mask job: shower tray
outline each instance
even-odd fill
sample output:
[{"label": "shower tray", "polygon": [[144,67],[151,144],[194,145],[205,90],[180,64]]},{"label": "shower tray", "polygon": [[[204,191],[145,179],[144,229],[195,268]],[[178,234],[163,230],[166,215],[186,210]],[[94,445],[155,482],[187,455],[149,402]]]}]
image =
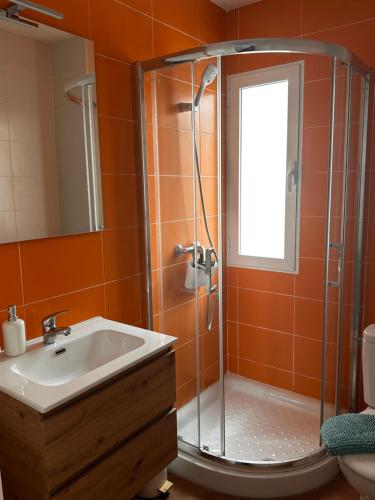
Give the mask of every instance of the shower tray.
[{"label": "shower tray", "polygon": [[[259,462],[286,461],[306,457],[319,450],[320,404],[318,400],[232,374],[226,374],[225,379],[225,408],[226,424],[225,455],[227,459],[244,462]],[[200,395],[201,423],[202,449],[214,455],[220,455],[220,435],[218,427],[217,408],[219,384],[214,383]],[[197,422],[194,418],[196,411],[196,403],[195,398],[178,411],[179,435],[185,442],[195,444]]]}]

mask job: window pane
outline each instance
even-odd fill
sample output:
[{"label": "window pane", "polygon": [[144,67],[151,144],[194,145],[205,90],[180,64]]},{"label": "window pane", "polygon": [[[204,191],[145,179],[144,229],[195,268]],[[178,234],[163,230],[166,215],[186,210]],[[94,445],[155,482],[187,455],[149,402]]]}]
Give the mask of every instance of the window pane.
[{"label": "window pane", "polygon": [[240,183],[239,252],[242,255],[268,258],[285,259],[285,206],[286,184],[287,142],[288,118],[288,80],[243,88],[240,91],[240,168],[239,177]]}]

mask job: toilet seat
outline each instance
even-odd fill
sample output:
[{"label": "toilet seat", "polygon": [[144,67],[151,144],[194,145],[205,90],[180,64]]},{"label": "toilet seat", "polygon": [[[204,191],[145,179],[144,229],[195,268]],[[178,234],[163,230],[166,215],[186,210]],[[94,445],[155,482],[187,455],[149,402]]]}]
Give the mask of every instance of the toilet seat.
[{"label": "toilet seat", "polygon": [[[340,457],[340,461],[343,463],[354,472],[364,478],[375,482],[375,453],[373,454],[366,454],[348,455]],[[367,408],[361,413],[375,415],[375,408]]]},{"label": "toilet seat", "polygon": [[[375,454],[359,454],[355,455],[348,455],[339,457],[339,461],[342,471],[352,485],[358,489],[363,495],[368,495],[371,499],[375,494]],[[375,408],[368,408],[361,413],[375,415]]]}]

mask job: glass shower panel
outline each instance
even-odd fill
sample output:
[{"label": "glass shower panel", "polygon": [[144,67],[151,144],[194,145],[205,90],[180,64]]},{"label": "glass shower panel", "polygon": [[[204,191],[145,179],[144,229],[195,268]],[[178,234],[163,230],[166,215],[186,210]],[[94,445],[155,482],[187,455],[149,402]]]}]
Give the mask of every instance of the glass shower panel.
[{"label": "glass shower panel", "polygon": [[[199,398],[200,384],[199,373],[201,354],[199,331],[200,319],[198,297],[194,284],[196,277],[192,265],[194,258],[193,242],[198,240],[200,225],[196,219],[194,200],[194,155],[193,142],[195,122],[191,112],[191,105],[194,96],[193,67],[191,63],[186,63],[145,74],[145,96],[146,106],[149,203],[150,210],[151,251],[154,330],[175,336],[177,402],[178,414],[178,434],[180,439],[195,446],[200,446],[199,429]],[[183,252],[176,252],[176,245],[181,245]]]},{"label": "glass shower panel", "polygon": [[334,414],[339,413],[342,401],[342,393],[347,392],[350,383],[348,376],[349,361],[348,352],[345,346],[344,332],[350,319],[345,310],[347,285],[352,269],[348,260],[347,247],[348,234],[351,228],[351,222],[348,218],[349,212],[349,201],[348,193],[353,181],[349,169],[350,124],[351,92],[351,67],[334,62],[331,84],[332,88],[331,129],[332,137],[330,157],[332,172],[328,174],[331,180],[330,209],[327,228],[329,232],[327,257],[325,325],[325,337],[323,357],[324,419],[328,418]]},{"label": "glass shower panel", "polygon": [[[334,393],[333,376],[335,364],[330,362],[335,351],[331,342],[336,330],[338,310],[337,305],[337,289],[329,288],[326,298],[324,285],[325,275],[326,232],[329,228],[329,241],[337,240],[332,227],[328,226],[328,193],[330,174],[330,142],[331,134],[330,121],[332,81],[332,62],[330,58],[318,56],[304,55],[304,81],[303,126],[300,225],[300,250],[299,269],[295,279],[295,328],[294,351],[294,390],[307,396],[313,397],[315,401],[314,412],[316,419],[315,433],[313,438],[315,445],[319,446],[320,414],[323,406],[325,419],[333,414]],[[334,272],[337,268],[337,251],[329,248],[329,279],[333,282],[336,277]],[[337,190],[337,180],[333,172],[332,179],[332,191]],[[320,403],[323,389],[325,404]],[[333,155],[337,154],[338,146],[334,147]],[[331,212],[330,221],[334,217]]]},{"label": "glass shower panel", "polygon": [[[360,139],[362,135],[361,119],[363,115],[363,97],[364,81],[363,76],[357,73],[352,73],[350,83],[350,101],[348,121],[349,126],[347,159],[348,165],[347,190],[347,206],[345,254],[343,259],[344,263],[345,274],[343,282],[341,320],[342,329],[341,336],[341,362],[339,368],[340,386],[338,406],[338,412],[345,412],[353,408],[351,399],[353,379],[352,374],[353,342],[354,328],[358,328],[360,336],[362,329],[360,300],[362,291],[358,291],[360,301],[356,302],[357,291],[356,286],[356,258],[358,245],[361,241],[358,231],[360,220],[360,175],[361,143]],[[359,320],[355,326],[356,316]],[[359,264],[359,272],[361,276],[361,269]],[[355,309],[359,306],[358,311]]]},{"label": "glass shower panel", "polygon": [[220,253],[219,222],[220,215],[218,194],[219,190],[220,174],[218,166],[218,153],[220,118],[218,111],[221,102],[219,94],[221,86],[220,64],[217,58],[211,58],[195,64],[195,96],[199,95],[208,74],[216,75],[215,79],[206,86],[195,110],[196,123],[195,138],[195,144],[197,151],[195,169],[195,181],[194,185],[197,211],[197,222],[199,233],[199,241],[203,248],[205,273],[203,286],[199,287],[200,341],[200,426],[201,448],[214,455],[223,455],[222,438],[222,426],[223,398],[222,390],[223,362],[220,345],[222,345],[219,318],[220,307],[219,302],[220,287],[219,278]]}]

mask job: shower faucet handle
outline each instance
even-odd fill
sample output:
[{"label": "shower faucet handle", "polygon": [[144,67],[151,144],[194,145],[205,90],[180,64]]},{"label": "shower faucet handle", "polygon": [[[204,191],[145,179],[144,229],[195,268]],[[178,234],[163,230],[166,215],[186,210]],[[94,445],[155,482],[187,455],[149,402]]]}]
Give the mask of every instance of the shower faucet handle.
[{"label": "shower faucet handle", "polygon": [[191,112],[192,110],[192,103],[186,102],[181,102],[176,106],[178,106],[178,110],[181,112]]},{"label": "shower faucet handle", "polygon": [[205,250],[203,246],[198,242],[194,243],[196,244],[192,243],[188,245],[177,244],[174,249],[174,252],[177,258],[185,254],[191,254],[193,258],[196,251],[199,255],[200,255],[204,254]]}]

